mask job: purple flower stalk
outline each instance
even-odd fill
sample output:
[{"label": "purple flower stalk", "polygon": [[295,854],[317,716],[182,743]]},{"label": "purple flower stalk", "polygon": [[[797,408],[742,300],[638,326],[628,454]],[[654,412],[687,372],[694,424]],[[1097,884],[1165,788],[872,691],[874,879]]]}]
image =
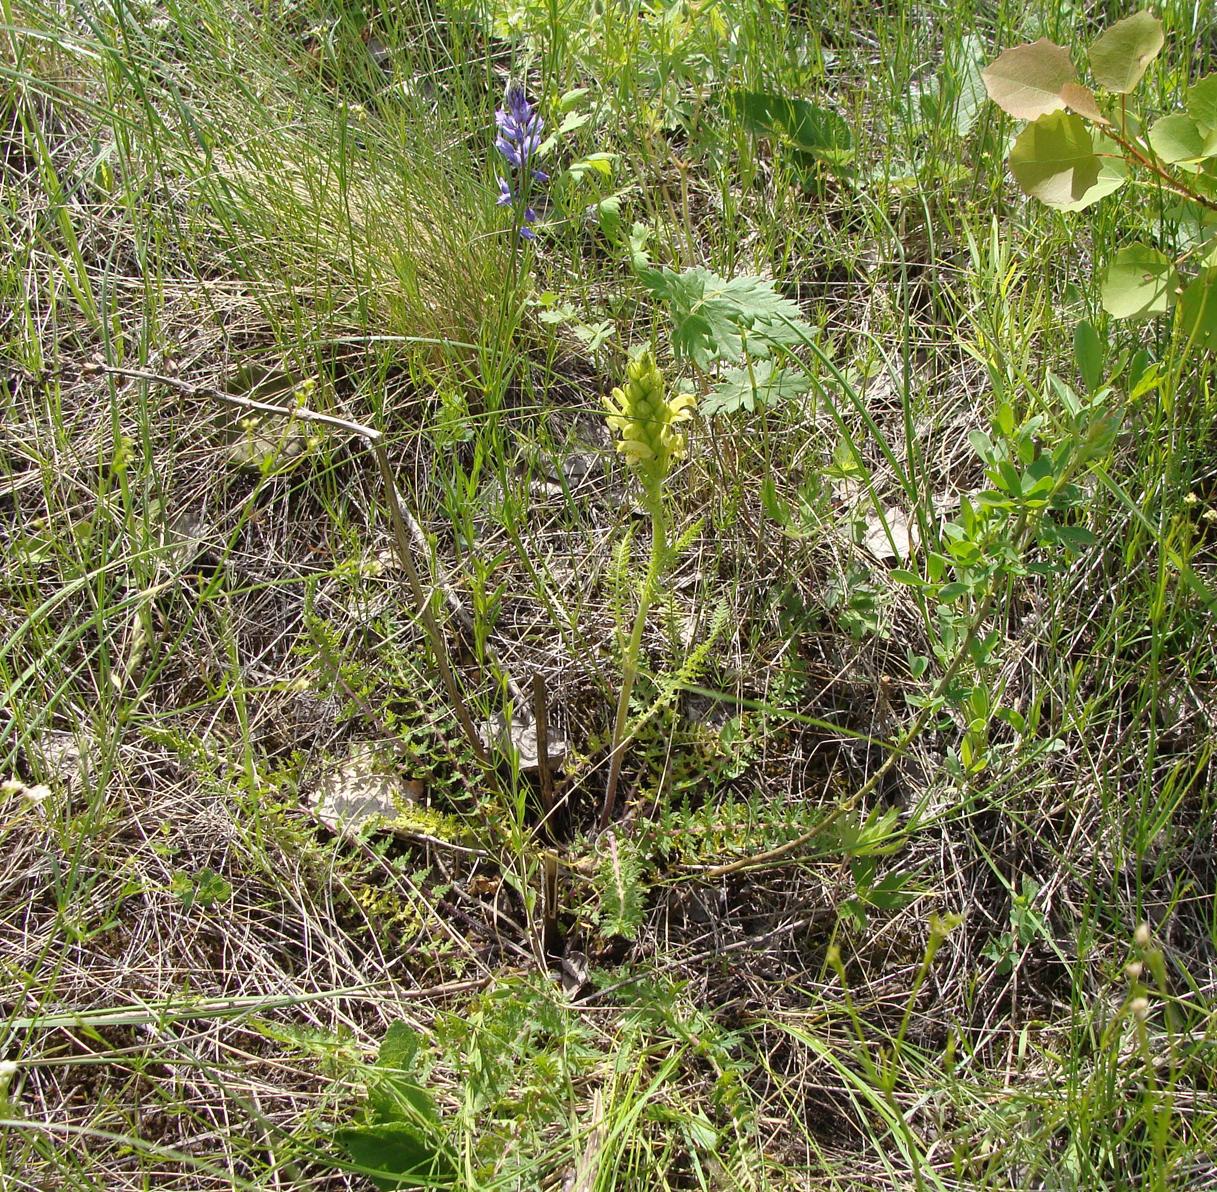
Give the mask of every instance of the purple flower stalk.
[{"label": "purple flower stalk", "polygon": [[497,137],[494,145],[510,167],[508,178],[498,177],[499,195],[498,206],[513,205],[519,210],[519,236],[532,241],[536,234],[530,226],[536,220],[536,211],[526,202],[529,180],[538,184],[548,181],[548,174],[531,164],[540,147],[544,121],[528,101],[522,87],[514,84],[508,87],[504,108],[496,110]]}]

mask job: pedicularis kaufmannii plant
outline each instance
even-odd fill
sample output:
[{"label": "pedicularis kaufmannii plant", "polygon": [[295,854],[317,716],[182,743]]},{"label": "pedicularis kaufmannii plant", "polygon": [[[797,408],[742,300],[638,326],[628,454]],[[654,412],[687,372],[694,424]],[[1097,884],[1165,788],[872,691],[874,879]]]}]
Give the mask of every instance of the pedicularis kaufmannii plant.
[{"label": "pedicularis kaufmannii plant", "polygon": [[496,111],[497,138],[494,145],[508,164],[508,177],[498,176],[499,206],[512,206],[519,238],[535,241],[536,234],[531,225],[536,221],[536,212],[529,202],[529,194],[532,184],[548,182],[548,174],[534,165],[539,152],[544,122],[529,102],[522,87],[514,84],[508,88],[504,107]]},{"label": "pedicularis kaufmannii plant", "polygon": [[621,435],[616,449],[626,457],[642,484],[644,506],[652,522],[651,558],[639,598],[639,603],[631,636],[624,651],[622,682],[614,724],[610,768],[601,818],[601,828],[608,824],[613,812],[623,756],[625,730],[630,695],[636,677],[642,635],[650,605],[667,562],[668,548],[668,517],[663,498],[663,485],[674,463],[685,454],[685,438],[678,426],[691,418],[695,403],[693,396],[683,394],[666,397],[664,376],[658,367],[652,350],[648,347],[634,354],[627,367],[627,385],[613,389],[611,396],[604,399],[609,427]]}]

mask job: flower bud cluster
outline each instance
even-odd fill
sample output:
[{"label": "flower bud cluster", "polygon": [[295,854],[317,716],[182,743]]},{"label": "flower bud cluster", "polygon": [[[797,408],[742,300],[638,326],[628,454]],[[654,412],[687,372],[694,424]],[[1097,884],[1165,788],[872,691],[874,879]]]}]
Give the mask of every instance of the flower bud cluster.
[{"label": "flower bud cluster", "polygon": [[655,498],[674,461],[684,456],[685,437],[676,427],[690,418],[695,403],[693,396],[682,394],[666,399],[664,378],[656,363],[653,352],[648,348],[631,361],[627,368],[627,385],[613,389],[611,397],[604,398],[608,425],[622,435],[616,449],[624,454],[637,471],[649,496]]}]

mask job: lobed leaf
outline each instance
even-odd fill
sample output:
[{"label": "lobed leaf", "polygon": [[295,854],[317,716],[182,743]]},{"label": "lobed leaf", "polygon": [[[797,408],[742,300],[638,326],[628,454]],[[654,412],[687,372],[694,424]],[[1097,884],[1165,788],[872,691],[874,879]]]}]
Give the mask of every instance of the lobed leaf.
[{"label": "lobed leaf", "polygon": [[1112,316],[1120,319],[1143,318],[1166,313],[1174,303],[1179,281],[1173,262],[1163,253],[1146,245],[1138,243],[1121,248],[1109,266],[1101,287],[1102,305]]},{"label": "lobed leaf", "polygon": [[1065,105],[1060,93],[1065,84],[1077,82],[1076,73],[1066,50],[1045,39],[1008,49],[981,73],[990,98],[1007,113],[1017,119],[1033,120],[1061,110]]},{"label": "lobed leaf", "polygon": [[1163,28],[1160,21],[1147,11],[1141,11],[1114,24],[1095,40],[1089,48],[1088,55],[1095,81],[1104,88],[1119,93],[1129,93],[1139,83],[1149,65],[1161,50],[1164,43]]},{"label": "lobed leaf", "polygon": [[1082,119],[1074,114],[1057,111],[1038,118],[1028,125],[1016,140],[1009,157],[1010,169],[1020,187],[1028,194],[1053,207],[1063,207],[1081,202],[1099,178],[1101,163],[1094,151],[1090,133]]},{"label": "lobed leaf", "polygon": [[751,370],[745,367],[726,370],[699,404],[699,410],[706,417],[733,413],[741,409],[753,413],[758,407],[768,407],[782,400],[803,396],[809,391],[810,383],[802,370],[778,368],[772,360],[760,359],[752,362]]},{"label": "lobed leaf", "polygon": [[702,369],[717,361],[735,361],[741,358],[746,343],[753,356],[765,356],[772,346],[796,346],[810,331],[796,303],[777,294],[771,281],[746,275],[727,280],[706,269],[695,267],[677,273],[667,268],[639,270],[639,278],[655,297],[668,304],[673,323],[673,346],[678,356],[692,358]]}]

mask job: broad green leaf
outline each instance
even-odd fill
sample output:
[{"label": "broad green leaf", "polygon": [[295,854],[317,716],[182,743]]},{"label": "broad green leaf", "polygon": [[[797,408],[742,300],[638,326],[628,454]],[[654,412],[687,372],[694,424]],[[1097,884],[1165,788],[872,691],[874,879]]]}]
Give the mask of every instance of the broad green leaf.
[{"label": "broad green leaf", "polygon": [[1081,117],[1063,112],[1055,112],[1038,118],[1028,125],[1018,137],[1009,156],[1010,169],[1020,187],[1028,194],[1051,206],[1060,207],[1081,201],[1098,180],[1101,162],[1094,152],[1090,133]]},{"label": "broad green leaf", "polygon": [[621,236],[623,225],[621,214],[621,192],[604,198],[594,206],[598,219],[600,229],[610,241],[617,242]]},{"label": "broad green leaf", "polygon": [[1187,89],[1186,106],[1188,114],[1206,132],[1217,129],[1217,74],[1209,74]]},{"label": "broad green leaf", "polygon": [[406,1022],[398,1020],[390,1024],[386,1031],[378,1052],[376,1068],[396,1072],[409,1071],[419,1050],[421,1040],[417,1031]]},{"label": "broad green leaf", "polygon": [[612,162],[617,154],[606,152],[596,152],[570,164],[567,171],[573,179],[580,180],[590,173],[600,174],[605,177],[610,176],[612,171]]},{"label": "broad green leaf", "polygon": [[759,407],[768,407],[784,399],[802,396],[809,391],[809,382],[801,370],[779,368],[770,360],[763,359],[752,362],[751,371],[745,367],[726,370],[715,385],[698,404],[698,412],[707,417],[732,413],[742,409],[752,413]]},{"label": "broad green leaf", "polygon": [[565,113],[577,105],[590,93],[590,89],[586,88],[575,88],[564,93],[558,101],[558,111]]},{"label": "broad green leaf", "polygon": [[961,40],[954,55],[948,55],[952,76],[956,81],[955,120],[955,131],[961,137],[966,136],[972,129],[984,103],[986,92],[982,76],[982,64],[985,58],[983,41],[974,33],[967,33]]},{"label": "broad green leaf", "polygon": [[1193,346],[1212,351],[1217,350],[1217,269],[1208,269],[1199,274],[1187,287],[1180,298],[1176,315],[1181,333],[1189,339]]},{"label": "broad green leaf", "polygon": [[1102,305],[1116,319],[1143,318],[1165,313],[1174,303],[1178,286],[1178,275],[1171,260],[1165,254],[1144,244],[1133,244],[1120,249],[1109,266],[1101,287]]},{"label": "broad green leaf", "polygon": [[773,139],[832,164],[846,164],[853,156],[852,134],[846,121],[836,113],[805,100],[796,99],[769,92],[738,90],[730,93],[727,98],[728,105],[745,129],[755,135]]},{"label": "broad green leaf", "polygon": [[340,1129],[334,1133],[335,1140],[348,1151],[355,1163],[368,1172],[387,1173],[367,1176],[383,1192],[424,1187],[455,1186],[457,1171],[451,1155],[411,1125],[401,1122],[391,1122],[378,1125]]},{"label": "broad green leaf", "polygon": [[415,1060],[421,1041],[417,1032],[405,1022],[397,1021],[389,1025],[381,1044],[374,1070],[377,1075],[369,1089],[369,1101],[378,1124],[396,1121],[439,1124],[439,1117],[430,1094],[412,1076]]},{"label": "broad green leaf", "polygon": [[1166,163],[1187,166],[1194,165],[1217,152],[1217,132],[1204,132],[1190,115],[1179,111],[1162,117],[1150,129],[1148,139],[1155,153]]},{"label": "broad green leaf", "polygon": [[1058,111],[1065,106],[1059,92],[1065,84],[1076,81],[1076,73],[1066,50],[1044,39],[1008,49],[981,73],[990,98],[1015,119],[1031,120]]},{"label": "broad green leaf", "polygon": [[1082,211],[1118,189],[1127,181],[1129,171],[1119,146],[1104,134],[1098,133],[1092,136],[1094,152],[1099,161],[1098,178],[1079,200],[1059,204],[1057,209],[1067,212]]},{"label": "broad green leaf", "polygon": [[1164,43],[1163,29],[1160,21],[1147,11],[1141,11],[1114,24],[1091,44],[1088,55],[1095,80],[1102,87],[1118,93],[1129,93],[1139,83],[1149,65],[1160,51]]}]

